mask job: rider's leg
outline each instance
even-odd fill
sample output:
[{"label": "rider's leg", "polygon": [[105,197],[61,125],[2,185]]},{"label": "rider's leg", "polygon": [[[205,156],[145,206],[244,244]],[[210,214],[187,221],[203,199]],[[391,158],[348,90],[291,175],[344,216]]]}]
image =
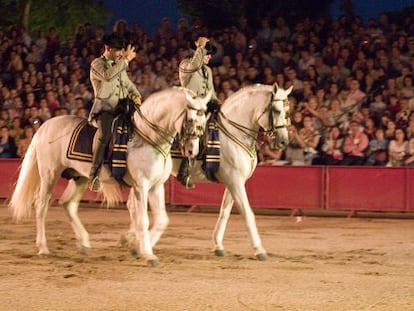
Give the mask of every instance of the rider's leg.
[{"label": "rider's leg", "polygon": [[112,135],[111,130],[113,118],[112,114],[109,112],[101,112],[97,118],[97,126],[98,128],[95,135],[97,143],[96,148],[93,153],[93,159],[90,173],[89,178],[89,186],[90,190],[95,191],[100,191],[100,186],[98,177],[103,161],[104,161],[105,149],[108,144],[110,140]]},{"label": "rider's leg", "polygon": [[186,157],[184,157],[181,162],[177,175],[177,179],[180,183],[188,188],[190,188],[194,187],[194,186],[190,178],[189,166],[189,159]]}]

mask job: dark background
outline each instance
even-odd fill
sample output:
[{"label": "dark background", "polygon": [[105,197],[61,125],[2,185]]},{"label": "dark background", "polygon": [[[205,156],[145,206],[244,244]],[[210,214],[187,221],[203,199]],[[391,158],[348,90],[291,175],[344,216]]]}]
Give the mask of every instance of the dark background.
[{"label": "dark background", "polygon": [[[141,24],[143,30],[151,36],[153,35],[155,30],[160,24],[162,17],[170,17],[174,29],[180,16],[177,10],[176,0],[139,0],[135,1],[125,0],[104,0],[105,4],[110,7],[114,14],[109,25],[112,26],[117,19],[124,19],[129,23],[135,21]],[[378,14],[383,11],[393,11],[414,4],[414,0],[360,0],[354,2],[356,12],[366,22],[368,18],[377,18]],[[334,0],[331,9],[332,18],[337,18],[340,14],[338,7],[339,0]]]}]

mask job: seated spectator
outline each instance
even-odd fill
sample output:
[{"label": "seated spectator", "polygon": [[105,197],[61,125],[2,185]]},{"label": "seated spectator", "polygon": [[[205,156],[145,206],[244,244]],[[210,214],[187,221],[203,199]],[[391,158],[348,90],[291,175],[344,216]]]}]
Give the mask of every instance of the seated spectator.
[{"label": "seated spectator", "polygon": [[387,128],[387,126],[388,122],[392,120],[391,113],[390,115],[389,111],[384,111],[384,113],[383,113],[378,121],[378,126],[379,128],[383,128],[385,131]]},{"label": "seated spectator", "polygon": [[403,129],[399,128],[395,129],[395,134],[394,139],[391,140],[389,144],[388,153],[388,162],[385,166],[392,167],[398,167],[403,166],[407,154],[408,148],[408,143],[405,137],[405,133]]},{"label": "seated spectator", "polygon": [[336,125],[340,125],[346,121],[347,119],[347,113],[342,110],[340,105],[340,101],[336,98],[333,98],[329,100],[329,108],[328,115],[334,119]]},{"label": "seated spectator", "polygon": [[407,148],[407,154],[408,154],[405,160],[404,159],[404,164],[411,167],[414,166],[414,138],[410,138],[408,141]]},{"label": "seated spectator", "polygon": [[315,117],[315,114],[317,114],[317,112],[319,105],[317,98],[317,97],[312,95],[307,99],[299,103],[299,105],[302,109],[302,114],[305,116],[310,116],[312,117],[312,121]]},{"label": "seated spectator", "polygon": [[354,101],[357,105],[361,105],[363,101],[366,97],[366,94],[360,89],[360,85],[359,81],[355,78],[351,80],[350,85],[350,89],[349,96],[348,98],[352,101]]},{"label": "seated spectator", "polygon": [[414,138],[414,111],[411,111],[408,117],[408,124],[406,128],[405,128],[407,140],[408,139]]},{"label": "seated spectator", "polygon": [[269,139],[267,135],[262,135],[259,139],[257,143],[257,146],[259,165],[275,165],[279,164],[282,157],[283,152],[282,150],[272,149],[270,145]]},{"label": "seated spectator", "polygon": [[364,131],[368,138],[370,140],[375,138],[376,127],[375,120],[374,121],[373,117],[367,117],[363,122]]},{"label": "seated spectator", "polygon": [[344,160],[340,163],[343,165],[363,165],[365,161],[365,156],[364,152],[368,146],[369,142],[367,135],[363,131],[358,121],[354,120],[350,122],[349,130],[349,134],[345,138],[343,150],[344,156]]},{"label": "seated spectator", "polygon": [[334,118],[328,113],[329,111],[327,106],[320,105],[318,109],[316,110],[315,110],[305,103],[305,105],[306,109],[310,112],[313,117],[313,125],[316,130],[323,136],[327,135],[330,127],[334,126],[336,123]]},{"label": "seated spectator", "polygon": [[11,117],[9,109],[2,108],[0,112],[0,118],[4,120],[5,126],[6,124],[9,128],[11,126],[12,120],[15,117]]},{"label": "seated spectator", "polygon": [[43,97],[40,101],[40,106],[38,110],[38,117],[44,122],[49,119],[51,118],[52,114],[48,106],[48,103],[46,99],[44,98]]},{"label": "seated spectator", "polygon": [[141,95],[143,100],[144,100],[154,92],[154,86],[152,82],[151,83],[150,75],[146,73],[143,73],[141,76],[141,80],[137,87]]},{"label": "seated spectator", "polygon": [[31,125],[27,125],[24,128],[24,130],[23,134],[20,139],[17,148],[17,156],[21,158],[23,158],[26,153],[31,142],[35,132],[32,126]]},{"label": "seated spectator", "polygon": [[377,119],[379,119],[382,114],[386,109],[386,104],[383,100],[383,97],[381,92],[377,92],[374,96],[373,101],[369,103],[369,106],[371,114]]},{"label": "seated spectator", "polygon": [[297,129],[300,130],[303,126],[303,115],[301,111],[296,110],[295,112],[294,110],[293,116],[291,120],[291,124]]},{"label": "seated spectator", "polygon": [[385,138],[383,129],[380,128],[375,130],[375,135],[373,139],[369,143],[368,149],[366,154],[367,158],[365,165],[372,166],[384,166],[387,162],[388,154],[387,149],[388,151],[388,140]]},{"label": "seated spectator", "polygon": [[289,143],[285,151],[285,160],[289,163],[287,164],[296,165],[304,165],[304,159],[303,150],[298,143],[297,139],[299,128],[292,124],[289,128]]},{"label": "seated spectator", "polygon": [[88,119],[89,111],[85,108],[83,107],[79,107],[81,108],[78,108],[76,112],[73,114],[75,115],[82,118]]},{"label": "seated spectator", "polygon": [[290,127],[291,142],[288,146],[285,153],[285,160],[286,160],[293,165],[309,165],[312,163],[312,159],[317,156],[318,153],[317,148],[319,144],[321,135],[313,126],[312,122],[312,118],[309,116],[304,116],[303,121],[303,129],[298,130],[293,126]]},{"label": "seated spectator", "polygon": [[403,85],[401,89],[401,97],[409,98],[413,98],[414,96],[414,84],[413,77],[410,75],[408,75],[403,78]]},{"label": "seated spectator", "polygon": [[393,120],[389,120],[386,124],[385,133],[384,131],[385,138],[389,140],[390,142],[395,136],[396,125],[395,122]]},{"label": "seated spectator", "polygon": [[16,145],[17,146],[19,142],[20,138],[23,134],[23,129],[21,125],[21,119],[18,117],[14,117],[11,125],[9,128],[9,135],[13,138]]},{"label": "seated spectator", "polygon": [[410,112],[409,106],[408,99],[404,98],[401,98],[400,101],[400,105],[401,109],[400,110],[396,115],[395,120],[397,127],[400,127],[405,129],[408,125],[408,119]]},{"label": "seated spectator", "polygon": [[393,94],[392,94],[389,99],[386,110],[390,112],[391,116],[391,118],[395,120],[395,118],[397,114],[401,109],[401,106],[397,96]]},{"label": "seated spectator", "polygon": [[343,145],[343,140],[339,126],[335,126],[330,128],[329,132],[327,137],[323,139],[322,149],[320,155],[316,157],[312,160],[312,165],[339,165],[343,159],[342,147]]},{"label": "seated spectator", "polygon": [[0,158],[16,158],[16,146],[14,140],[9,134],[9,130],[7,126],[2,126],[0,129]]}]

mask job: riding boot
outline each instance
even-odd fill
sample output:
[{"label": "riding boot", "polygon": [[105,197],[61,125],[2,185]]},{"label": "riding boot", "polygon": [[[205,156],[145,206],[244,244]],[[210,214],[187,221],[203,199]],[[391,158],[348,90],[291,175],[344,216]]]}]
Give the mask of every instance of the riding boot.
[{"label": "riding boot", "polygon": [[93,155],[93,160],[90,172],[88,185],[90,190],[94,192],[99,192],[101,187],[100,184],[99,179],[99,175],[100,171],[104,158],[105,146],[102,144],[98,144],[98,145]]},{"label": "riding boot", "polygon": [[111,126],[113,119],[111,112],[104,111],[100,113],[97,119],[97,124],[98,128],[95,134],[95,139],[93,139],[97,141],[97,144],[93,154],[93,160],[90,173],[89,180],[89,188],[91,191],[98,192],[100,191],[100,183],[98,178],[103,161],[104,163],[105,150],[112,136],[111,130]]},{"label": "riding boot", "polygon": [[177,176],[177,180],[183,185],[187,188],[194,188],[194,184],[192,182],[190,177],[189,166],[189,159],[185,157],[186,158],[183,158],[180,164],[179,170]]}]

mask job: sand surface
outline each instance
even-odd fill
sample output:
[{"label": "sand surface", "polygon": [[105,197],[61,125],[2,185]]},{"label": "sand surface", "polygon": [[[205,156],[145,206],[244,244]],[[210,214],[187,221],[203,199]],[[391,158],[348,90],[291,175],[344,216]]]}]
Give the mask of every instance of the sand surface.
[{"label": "sand surface", "polygon": [[49,247],[54,255],[50,257],[38,256],[35,241],[35,221],[33,216],[21,224],[14,224],[6,207],[2,206],[0,212],[0,310],[220,310],[414,310],[414,219],[383,219],[332,217],[309,217],[297,224],[294,217],[269,215],[257,216],[257,222],[264,245],[270,256],[269,261],[261,262],[254,259],[243,220],[239,215],[232,215],[225,238],[227,257],[217,257],[213,255],[211,237],[217,214],[207,213],[170,212],[170,225],[155,249],[161,264],[156,268],[147,267],[145,260],[131,257],[128,249],[119,245],[120,236],[129,227],[127,210],[84,207],[80,209],[80,216],[90,234],[92,249],[89,256],[79,255],[75,238],[64,211],[59,207],[51,207],[47,219],[47,232]]}]

